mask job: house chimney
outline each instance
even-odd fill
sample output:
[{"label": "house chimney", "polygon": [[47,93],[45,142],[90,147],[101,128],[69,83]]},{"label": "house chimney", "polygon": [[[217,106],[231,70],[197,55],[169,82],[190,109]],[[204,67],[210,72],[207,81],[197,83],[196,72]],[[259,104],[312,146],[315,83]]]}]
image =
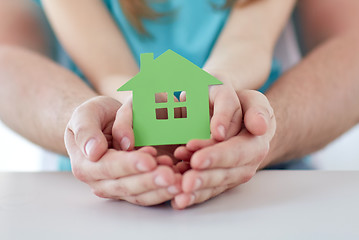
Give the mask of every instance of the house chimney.
[{"label": "house chimney", "polygon": [[152,53],[142,53],[140,57],[140,70],[143,71],[147,71],[145,70],[151,68],[152,65],[154,60],[154,54]]}]

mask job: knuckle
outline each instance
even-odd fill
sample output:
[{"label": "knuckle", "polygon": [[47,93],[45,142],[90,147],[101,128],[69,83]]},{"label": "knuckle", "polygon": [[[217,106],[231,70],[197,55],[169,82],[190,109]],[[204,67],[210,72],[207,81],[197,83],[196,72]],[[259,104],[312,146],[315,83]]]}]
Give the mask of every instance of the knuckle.
[{"label": "knuckle", "polygon": [[240,156],[236,156],[234,160],[234,166],[236,167],[240,165],[241,161],[241,157]]},{"label": "knuckle", "polygon": [[230,174],[224,174],[223,181],[222,179],[222,184],[220,185],[226,185],[232,182],[233,182],[233,174],[229,173]]},{"label": "knuckle", "polygon": [[137,205],[144,206],[149,206],[152,204],[148,204],[150,203],[144,200],[146,199],[144,199],[139,196],[135,196],[131,198],[130,197],[130,202],[131,202]]},{"label": "knuckle", "polygon": [[265,95],[262,93],[256,90],[250,89],[251,90],[246,90],[249,96],[250,95],[253,97],[258,97],[263,99],[267,99]]},{"label": "knuckle", "polygon": [[116,119],[114,124],[113,124],[111,132],[112,132],[112,136],[120,141],[124,136],[126,136],[130,135],[130,134],[127,128],[124,124],[123,122],[122,122],[118,119]]},{"label": "knuckle", "polygon": [[81,104],[80,106],[76,107],[72,114],[71,118],[72,122],[75,118],[76,120],[76,117],[83,114],[85,110],[85,103]]},{"label": "knuckle", "polygon": [[87,174],[85,172],[81,167],[74,165],[76,166],[72,166],[72,171],[74,176],[79,180],[83,182],[87,182],[88,180]]},{"label": "knuckle", "polygon": [[208,199],[217,195],[220,193],[220,189],[224,188],[220,186],[218,187],[216,187],[212,189],[209,196],[206,196],[207,200]]},{"label": "knuckle", "polygon": [[274,110],[270,104],[266,109],[267,109],[269,116],[269,118],[272,119],[270,120],[275,119],[275,115]]},{"label": "knuckle", "polygon": [[194,199],[192,203],[195,204],[201,203],[209,199],[213,194],[213,192],[215,188],[213,188],[193,194]]},{"label": "knuckle", "polygon": [[75,140],[77,142],[81,141],[83,139],[83,135],[87,132],[87,127],[83,125],[79,125],[81,126],[75,126],[73,129]]},{"label": "knuckle", "polygon": [[114,194],[115,192],[116,196],[123,197],[130,196],[131,194],[131,192],[126,187],[121,185],[118,185],[114,187]]},{"label": "knuckle", "polygon": [[70,121],[66,126],[64,134],[64,138],[65,140],[71,137],[72,136],[73,138],[74,134],[70,125]]},{"label": "knuckle", "polygon": [[142,180],[144,181],[139,181],[138,184],[138,189],[139,189],[143,192],[151,190],[155,188],[155,182],[154,184],[153,180]]},{"label": "knuckle", "polygon": [[168,200],[172,198],[172,196],[167,190],[167,189],[162,190],[164,191],[158,191],[157,198],[158,196],[158,201],[162,201],[161,202]]},{"label": "knuckle", "polygon": [[108,160],[106,161],[102,161],[102,171],[101,171],[105,178],[110,179],[112,178],[112,172],[114,169],[113,163],[112,165],[110,160],[109,162]]}]

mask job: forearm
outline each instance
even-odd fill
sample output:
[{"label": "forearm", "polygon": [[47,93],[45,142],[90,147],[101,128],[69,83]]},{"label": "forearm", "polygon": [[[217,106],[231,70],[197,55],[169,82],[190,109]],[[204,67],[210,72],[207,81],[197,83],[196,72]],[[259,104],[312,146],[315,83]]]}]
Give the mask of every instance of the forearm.
[{"label": "forearm", "polygon": [[0,51],[0,119],[5,122],[8,126],[30,140],[48,149],[59,153],[66,154],[63,138],[66,125],[74,109],[89,98],[96,96],[94,92],[76,76],[68,71],[45,58],[30,51],[15,47],[7,47],[1,46]]},{"label": "forearm", "polygon": [[288,160],[306,155],[321,148],[359,122],[359,67],[359,34],[356,30],[343,33],[329,40],[316,49],[297,66],[278,80],[270,90],[266,94],[274,110],[277,121],[277,132],[271,143],[271,149],[268,156],[264,162],[263,166],[270,164]]},{"label": "forearm", "polygon": [[[231,12],[228,20],[204,68],[209,70],[213,73],[219,75],[222,81],[228,82],[233,85],[236,89],[257,89],[263,84],[267,77],[270,69],[273,51],[278,38],[292,11],[295,1],[293,0],[262,0],[258,1],[253,1],[243,6],[237,3],[233,8]],[[253,67],[252,71],[261,71],[264,73],[255,77],[249,76],[241,77],[239,81],[237,76],[246,73],[242,70]],[[239,70],[237,74],[226,74],[229,72]]]},{"label": "forearm", "polygon": [[89,1],[85,0],[79,0],[75,1],[67,0],[42,0],[45,10],[50,22],[62,44],[93,85],[97,92],[107,95],[115,97],[119,95],[115,90],[118,88],[132,77],[138,72],[138,67],[126,42],[117,26],[102,2],[98,0]]},{"label": "forearm", "polygon": [[0,25],[0,45],[11,45],[22,46],[35,51],[41,53],[45,55],[49,55],[50,51],[50,47],[48,35],[44,34],[45,30],[45,27],[40,20],[39,15],[39,10],[36,5],[32,1],[24,0],[16,0],[12,1],[0,1],[0,14],[1,18]]}]

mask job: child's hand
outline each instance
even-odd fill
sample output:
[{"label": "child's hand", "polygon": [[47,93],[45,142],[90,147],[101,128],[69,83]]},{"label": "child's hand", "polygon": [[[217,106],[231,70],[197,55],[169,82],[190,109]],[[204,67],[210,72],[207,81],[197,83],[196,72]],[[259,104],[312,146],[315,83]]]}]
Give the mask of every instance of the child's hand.
[{"label": "child's hand", "polygon": [[184,174],[182,181],[182,189],[184,193],[178,194],[172,202],[173,208],[182,209],[194,204],[200,203],[209,199],[231,188],[248,181],[253,177],[267,154],[269,149],[269,144],[275,132],[276,127],[276,123],[273,111],[268,101],[265,96],[258,92],[250,90],[238,91],[238,96],[243,110],[245,127],[235,136],[229,139],[219,143],[213,139],[207,140],[193,140],[175,154],[179,158],[184,157],[190,160],[191,169]]},{"label": "child's hand", "polygon": [[[133,147],[135,143],[134,136],[132,120],[133,121],[132,103],[132,99],[130,97],[119,110],[118,110],[114,124],[112,132],[114,138],[113,141],[115,149],[127,151],[131,151],[138,148]],[[159,165],[165,165],[171,167],[176,172],[182,172],[183,166],[179,167],[175,166],[178,161],[174,156],[174,150],[180,145],[163,145],[159,146],[155,146],[154,149],[156,149],[158,157],[156,159]],[[161,100],[167,100],[167,96],[159,94],[156,94],[156,101],[161,102]],[[176,111],[176,108],[174,113],[176,117],[181,117],[181,115],[187,113],[180,111]],[[157,119],[165,118],[166,115],[161,116],[161,114],[166,114],[163,112],[157,112]],[[184,101],[185,99],[185,95],[181,93],[181,100]],[[173,101],[179,101],[175,96]]]},{"label": "child's hand", "polygon": [[[238,98],[237,94],[233,88],[227,84],[210,86],[209,97],[211,122],[210,120],[211,139],[202,141],[198,140],[200,144],[204,146],[211,145],[218,142],[223,141],[237,135],[242,127],[242,112],[241,105]],[[175,152],[175,157],[184,161],[189,162],[193,154],[197,149],[190,151],[193,149],[189,148],[187,143],[187,146],[182,146],[177,148]],[[191,144],[194,141],[190,141]]]},{"label": "child's hand", "polygon": [[210,113],[211,117],[210,126],[211,134],[211,138],[217,141],[222,141],[236,135],[241,128],[242,118],[242,111],[241,106],[235,91],[231,86],[227,84],[211,86],[209,92]]},{"label": "child's hand", "polygon": [[128,152],[115,150],[110,148],[113,141],[111,133],[117,110],[121,107],[118,101],[108,97],[96,97],[86,102],[75,110],[70,120],[65,133],[65,142],[71,161],[73,172],[76,178],[90,185],[96,195],[106,198],[119,199],[140,205],[154,205],[164,202],[173,198],[175,194],[179,193],[181,178],[180,174],[175,174],[173,170],[167,166],[158,166],[156,158],[157,153],[155,149],[150,147],[143,148],[137,151]]}]

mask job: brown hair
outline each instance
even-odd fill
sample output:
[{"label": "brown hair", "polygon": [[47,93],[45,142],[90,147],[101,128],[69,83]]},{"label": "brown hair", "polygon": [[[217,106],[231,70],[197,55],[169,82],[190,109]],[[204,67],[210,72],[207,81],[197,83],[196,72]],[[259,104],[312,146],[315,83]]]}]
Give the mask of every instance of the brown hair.
[{"label": "brown hair", "polygon": [[[142,22],[142,19],[154,20],[165,15],[165,14],[154,11],[148,4],[148,0],[119,0],[124,13],[126,17],[139,33],[143,34],[147,34],[146,30]],[[238,2],[240,4],[244,4],[250,0],[227,0],[223,6],[217,6],[212,3],[213,7],[220,9],[226,9],[232,7],[234,3]],[[157,0],[157,2],[161,1],[161,0]],[[162,0],[162,2],[165,2],[165,0]]]}]

